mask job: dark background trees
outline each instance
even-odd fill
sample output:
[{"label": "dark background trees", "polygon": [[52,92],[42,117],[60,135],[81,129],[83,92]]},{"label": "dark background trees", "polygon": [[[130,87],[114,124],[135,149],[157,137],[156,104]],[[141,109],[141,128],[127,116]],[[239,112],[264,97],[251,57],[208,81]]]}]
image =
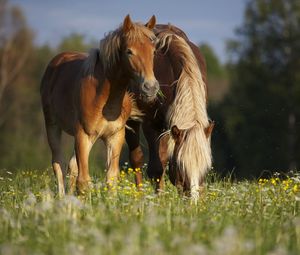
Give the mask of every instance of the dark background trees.
[{"label": "dark background trees", "polygon": [[229,92],[219,104],[213,107],[212,113],[220,125],[217,129],[214,145],[214,149],[216,154],[215,163],[219,170],[234,169],[234,173],[240,177],[259,176],[265,170],[272,172],[294,170],[299,166],[299,134],[300,128],[299,116],[300,109],[299,100],[300,82],[299,78],[300,62],[300,2],[295,0],[255,0],[248,2],[244,17],[244,22],[236,32],[237,38],[228,43],[228,48],[231,58],[227,66],[231,86]]},{"label": "dark background trees", "polygon": [[[248,2],[245,10],[243,23],[236,31],[236,36],[228,44],[228,52],[229,58],[227,63],[221,63],[210,46],[204,43],[198,46],[206,57],[208,72],[209,100],[209,114],[216,124],[212,139],[214,162],[214,168],[221,173],[231,172],[238,177],[260,176],[263,171],[285,171],[298,169],[300,162],[299,123],[300,115],[300,3],[296,0],[254,0]],[[50,165],[50,153],[47,145],[39,95],[39,82],[47,63],[58,52],[64,50],[73,50],[84,51],[92,46],[97,47],[97,41],[87,41],[82,34],[73,34],[62,39],[57,47],[46,45],[38,46],[33,43],[34,35],[27,23],[21,9],[11,5],[5,0],[0,0],[0,169],[6,168],[11,170],[29,168],[43,169]],[[104,167],[105,152],[98,144],[91,154],[91,164]],[[72,144],[69,136],[64,136],[66,156],[72,154]]]}]

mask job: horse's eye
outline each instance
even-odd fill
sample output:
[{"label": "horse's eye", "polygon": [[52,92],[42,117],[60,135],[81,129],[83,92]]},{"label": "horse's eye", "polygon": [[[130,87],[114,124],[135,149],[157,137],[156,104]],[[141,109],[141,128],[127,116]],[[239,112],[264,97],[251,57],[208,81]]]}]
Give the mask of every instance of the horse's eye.
[{"label": "horse's eye", "polygon": [[133,53],[131,49],[127,49],[126,53],[128,53],[126,54],[130,56],[134,54]]}]

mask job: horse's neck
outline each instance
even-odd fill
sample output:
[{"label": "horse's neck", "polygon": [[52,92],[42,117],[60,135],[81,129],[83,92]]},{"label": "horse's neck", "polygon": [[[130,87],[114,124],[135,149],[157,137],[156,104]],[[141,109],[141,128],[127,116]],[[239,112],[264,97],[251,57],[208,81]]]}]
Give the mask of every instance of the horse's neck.
[{"label": "horse's neck", "polygon": [[176,48],[175,46],[171,44],[168,52],[166,56],[167,57],[168,57],[172,67],[174,79],[174,81],[178,80],[182,72],[183,67],[182,64],[180,57],[178,57],[178,52],[177,54]]}]

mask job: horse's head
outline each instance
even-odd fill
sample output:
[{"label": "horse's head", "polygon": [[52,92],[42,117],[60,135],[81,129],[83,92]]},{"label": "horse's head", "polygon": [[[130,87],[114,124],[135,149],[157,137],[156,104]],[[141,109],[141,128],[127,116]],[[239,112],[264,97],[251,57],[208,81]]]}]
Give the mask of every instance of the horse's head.
[{"label": "horse's head", "polygon": [[129,71],[130,77],[130,90],[140,97],[144,102],[149,102],[154,100],[159,89],[159,84],[154,75],[153,66],[154,60],[153,62],[156,45],[156,38],[152,30],[154,28],[156,21],[155,16],[152,16],[150,20],[144,25],[136,23],[132,23],[129,15],[127,15],[124,20],[122,28],[123,32],[123,44],[121,48],[121,58],[126,65],[127,70]]},{"label": "horse's head", "polygon": [[193,197],[197,197],[199,188],[202,184],[204,174],[211,165],[210,151],[206,149],[211,147],[204,144],[206,143],[210,143],[211,134],[214,127],[214,122],[210,122],[208,126],[203,129],[191,128],[190,130],[180,129],[176,126],[172,126],[170,134],[173,146],[172,147],[172,153],[170,156],[169,172],[170,176],[170,180],[174,185],[183,190],[183,192],[191,194]]}]

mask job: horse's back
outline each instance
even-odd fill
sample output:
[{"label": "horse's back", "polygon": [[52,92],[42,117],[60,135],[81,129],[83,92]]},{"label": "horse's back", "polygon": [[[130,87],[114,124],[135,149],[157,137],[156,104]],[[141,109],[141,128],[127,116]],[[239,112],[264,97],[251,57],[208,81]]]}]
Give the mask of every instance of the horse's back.
[{"label": "horse's back", "polygon": [[[77,69],[79,70],[83,60],[88,56],[84,53],[76,52],[62,52],[54,57],[49,63],[42,78],[41,86],[40,88],[41,94],[46,93],[47,89],[51,88],[52,91],[53,87],[53,86],[60,85],[54,82],[57,81],[57,76],[63,72],[68,71],[66,72],[72,71],[73,67],[75,71]],[[68,75],[67,73],[66,76]]]},{"label": "horse's back", "polygon": [[76,111],[74,103],[76,90],[78,90],[80,75],[83,63],[87,56],[85,53],[75,52],[64,52],[55,56],[49,63],[43,76],[40,89],[42,101],[42,104],[45,116],[46,124],[59,124],[63,129],[69,133],[73,133],[73,128],[76,116]]}]

